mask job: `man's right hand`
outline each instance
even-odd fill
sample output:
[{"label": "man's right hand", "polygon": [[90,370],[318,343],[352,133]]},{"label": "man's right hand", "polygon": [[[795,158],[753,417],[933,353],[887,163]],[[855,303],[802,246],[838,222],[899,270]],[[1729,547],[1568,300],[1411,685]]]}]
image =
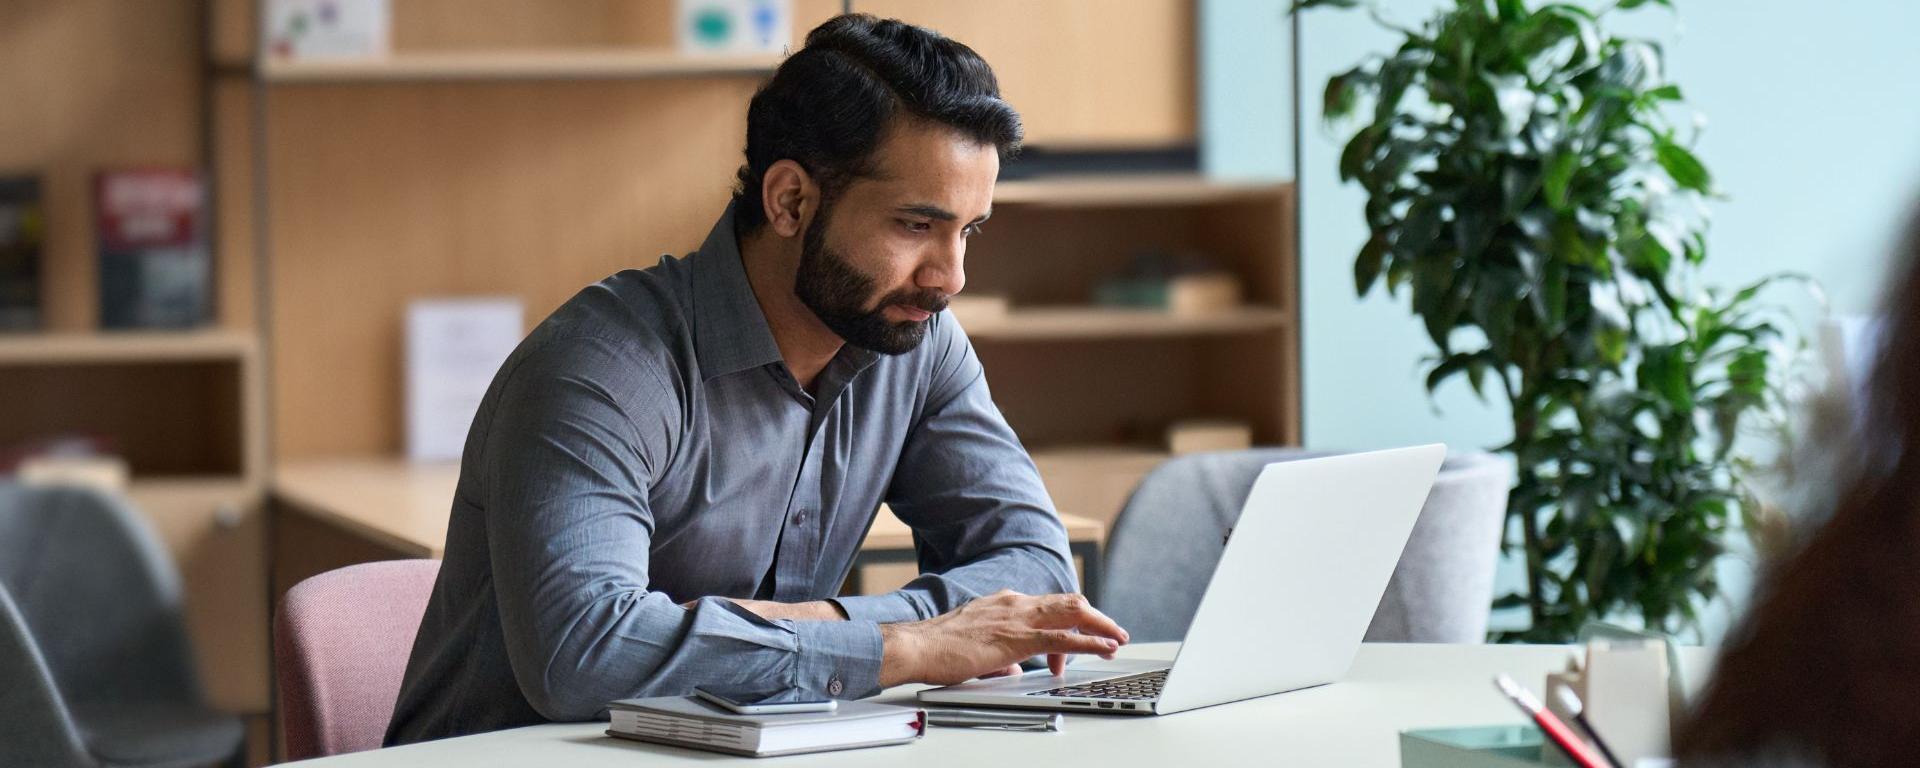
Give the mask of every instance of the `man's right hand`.
[{"label": "man's right hand", "polygon": [[1096,654],[1106,658],[1128,639],[1126,631],[1090,605],[1084,596],[1077,594],[1030,596],[1005,590],[973,600],[952,611],[924,621],[881,625],[884,648],[880,683],[884,688],[912,681],[948,685],[999,672],[1031,656],[1047,653],[1050,670],[1057,675],[1064,670],[1066,654]]}]

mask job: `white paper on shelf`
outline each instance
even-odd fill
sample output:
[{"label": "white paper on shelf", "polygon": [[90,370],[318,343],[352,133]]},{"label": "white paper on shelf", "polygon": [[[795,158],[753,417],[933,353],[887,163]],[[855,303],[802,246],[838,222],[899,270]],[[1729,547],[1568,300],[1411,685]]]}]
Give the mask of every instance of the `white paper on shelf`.
[{"label": "white paper on shelf", "polygon": [[391,54],[391,17],[390,0],[266,0],[262,6],[260,38],[263,56],[284,59],[356,59],[383,58]]},{"label": "white paper on shelf", "polygon": [[494,375],[524,335],[522,301],[504,296],[414,300],[408,307],[405,354],[406,376],[406,431],[408,459],[419,461],[455,460],[460,457],[467,430]]},{"label": "white paper on shelf", "polygon": [[676,12],[676,36],[683,54],[735,54],[780,53],[790,48],[792,36],[792,0],[678,0]]}]

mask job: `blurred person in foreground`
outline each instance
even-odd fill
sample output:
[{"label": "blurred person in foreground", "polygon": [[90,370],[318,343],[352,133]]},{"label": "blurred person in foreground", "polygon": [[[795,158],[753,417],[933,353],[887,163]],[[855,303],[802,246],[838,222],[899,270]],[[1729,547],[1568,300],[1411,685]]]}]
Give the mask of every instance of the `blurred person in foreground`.
[{"label": "blurred person in foreground", "polygon": [[1853,392],[1864,400],[1843,416],[1857,419],[1843,427],[1828,423],[1815,429],[1838,436],[1815,448],[1836,457],[1824,482],[1832,489],[1821,506],[1828,515],[1764,575],[1749,613],[1729,637],[1711,678],[1674,740],[1681,766],[1799,766],[1828,768],[1920,765],[1920,211],[1916,209],[1895,262],[1899,281],[1888,287],[1870,375]]}]

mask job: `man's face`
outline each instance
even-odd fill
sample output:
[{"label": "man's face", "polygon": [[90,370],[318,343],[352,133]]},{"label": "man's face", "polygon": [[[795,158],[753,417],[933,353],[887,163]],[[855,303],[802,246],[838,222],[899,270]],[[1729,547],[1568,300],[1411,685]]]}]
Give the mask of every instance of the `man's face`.
[{"label": "man's face", "polygon": [[824,202],[805,230],[795,292],[802,302],[847,343],[882,354],[899,355],[915,349],[924,337],[928,320],[965,286],[963,263],[966,240],[990,214],[993,187],[999,168],[997,150],[990,144],[979,144],[941,125],[903,120],[892,127],[877,153],[875,177],[855,180],[834,200]]}]

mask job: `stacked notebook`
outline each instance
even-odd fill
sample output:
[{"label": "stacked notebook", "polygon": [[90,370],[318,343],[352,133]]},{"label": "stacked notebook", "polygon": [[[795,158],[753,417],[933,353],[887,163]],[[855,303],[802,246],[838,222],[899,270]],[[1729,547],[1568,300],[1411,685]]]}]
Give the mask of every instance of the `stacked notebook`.
[{"label": "stacked notebook", "polygon": [[611,720],[608,734],[617,737],[748,756],[774,756],[909,743],[924,735],[925,713],[916,708],[859,701],[841,701],[835,711],[763,715],[738,715],[691,697],[662,697],[616,701],[609,705]]}]

